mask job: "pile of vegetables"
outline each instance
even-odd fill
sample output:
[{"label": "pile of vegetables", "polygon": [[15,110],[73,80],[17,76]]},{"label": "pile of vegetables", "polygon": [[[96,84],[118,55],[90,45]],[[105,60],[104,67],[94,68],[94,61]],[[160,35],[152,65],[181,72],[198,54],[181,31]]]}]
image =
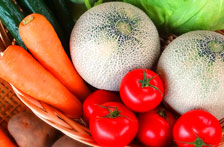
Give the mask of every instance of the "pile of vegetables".
[{"label": "pile of vegetables", "polygon": [[[164,147],[169,145],[175,141],[179,147],[195,145],[195,147],[212,146],[217,146],[221,140],[222,133],[222,129],[217,118],[208,112],[203,110],[191,110],[179,117],[174,113],[163,106],[159,105],[163,97],[163,84],[159,76],[150,70],[144,69],[138,69],[129,72],[123,79],[121,83],[120,94],[122,103],[114,93],[103,90],[99,90],[88,96],[83,105],[84,115],[85,120],[89,123],[90,130],[94,140],[101,146],[113,147],[116,146],[121,147],[129,144],[133,139],[136,136],[141,143],[147,146],[153,146]],[[139,113],[132,113],[137,112]]]},{"label": "pile of vegetables", "polygon": [[[93,1],[83,1],[89,10],[81,16],[72,30],[74,22],[70,16],[61,18],[70,13],[62,1],[54,1],[46,3],[41,0],[34,1],[28,0],[18,0],[18,4],[23,8],[23,12],[11,1],[2,0],[0,4],[0,18],[17,41],[17,45],[12,45],[0,54],[0,78],[4,79],[23,92],[36,99],[44,102],[56,108],[72,118],[78,119],[82,117],[89,126],[92,138],[101,146],[112,147],[122,147],[135,142],[142,145],[164,147],[174,143],[178,146],[194,147],[218,146],[222,136],[222,129],[218,119],[223,117],[216,113],[220,107],[224,106],[224,102],[220,99],[224,94],[221,89],[224,84],[224,77],[222,71],[222,67],[224,59],[224,36],[210,31],[189,31],[202,29],[215,30],[224,28],[223,14],[224,9],[221,1],[208,2],[212,5],[219,6],[217,17],[212,17],[215,21],[204,21],[205,12],[209,10],[204,2],[191,0],[183,1],[123,0],[131,4],[120,2],[110,2],[102,4],[103,0]],[[21,114],[12,119],[9,125],[9,130],[18,144],[22,146],[26,142],[21,139],[25,133],[30,134],[39,124],[31,124],[31,130],[26,130],[22,120],[26,120],[25,124],[29,124],[32,119],[29,114]],[[177,38],[168,45],[161,55],[158,32],[173,32],[179,34],[189,32]],[[43,129],[40,144],[52,144],[51,140],[46,141],[49,132],[56,131],[49,129]],[[0,132],[0,144],[8,144],[8,146],[14,146],[6,136]],[[71,140],[65,137],[58,140],[54,146],[59,146],[64,143],[73,144]],[[71,34],[70,45],[71,61],[66,53],[69,43],[68,34],[66,38],[62,33]],[[34,140],[30,139],[27,143],[31,147]],[[193,2],[198,8],[191,7]],[[77,0],[72,0],[77,3],[83,3]],[[63,13],[59,13],[59,9],[63,9]],[[60,17],[63,21],[57,22]],[[194,103],[189,102],[191,97]],[[53,8],[49,4],[54,4]],[[11,14],[5,17],[7,13]],[[11,6],[14,10],[9,9]],[[138,6],[138,8],[130,4]]]}]

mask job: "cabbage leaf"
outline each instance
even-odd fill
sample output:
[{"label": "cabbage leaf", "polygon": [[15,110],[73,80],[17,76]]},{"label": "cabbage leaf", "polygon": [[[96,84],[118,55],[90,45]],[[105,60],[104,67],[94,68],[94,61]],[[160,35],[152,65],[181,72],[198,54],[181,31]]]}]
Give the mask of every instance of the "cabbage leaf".
[{"label": "cabbage leaf", "polygon": [[178,35],[191,31],[196,30],[220,30],[224,29],[224,0],[122,0],[132,4],[140,8],[145,11],[155,24],[160,31],[166,33],[174,33]]}]

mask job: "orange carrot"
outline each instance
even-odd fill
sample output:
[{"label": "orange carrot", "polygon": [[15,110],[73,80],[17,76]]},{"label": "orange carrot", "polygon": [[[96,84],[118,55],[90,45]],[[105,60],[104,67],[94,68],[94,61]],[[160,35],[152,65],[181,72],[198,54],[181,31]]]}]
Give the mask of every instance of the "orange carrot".
[{"label": "orange carrot", "polygon": [[37,14],[31,14],[24,18],[23,21],[20,23],[19,28],[19,33],[22,39],[29,50],[36,59],[50,72],[58,79],[74,94],[83,101],[90,93],[90,91],[84,82],[75,69],[72,63],[66,54],[60,41],[54,29],[50,23],[43,15]]},{"label": "orange carrot", "polygon": [[0,128],[0,147],[16,147],[16,145],[14,145],[14,144],[2,130]]},{"label": "orange carrot", "polygon": [[10,45],[4,52],[0,57],[0,77],[4,79],[25,93],[39,100],[47,103],[57,108],[70,116],[74,118],[79,118],[81,114],[82,110],[82,106],[80,101],[58,80],[35,60],[25,49],[15,45]]}]

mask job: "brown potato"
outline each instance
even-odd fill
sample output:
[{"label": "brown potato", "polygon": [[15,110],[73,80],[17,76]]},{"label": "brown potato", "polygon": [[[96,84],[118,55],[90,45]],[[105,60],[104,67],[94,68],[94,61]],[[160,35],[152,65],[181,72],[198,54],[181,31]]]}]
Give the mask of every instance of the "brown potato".
[{"label": "brown potato", "polygon": [[73,139],[72,139],[69,137],[65,135],[63,136],[54,143],[52,147],[90,147],[87,145],[83,144],[80,142],[76,141]]},{"label": "brown potato", "polygon": [[9,121],[8,125],[8,129],[10,133],[13,137],[17,143],[20,147],[50,147],[53,143],[58,137],[58,131],[50,126],[48,125],[33,114],[34,113],[28,112],[22,112],[12,117]]}]

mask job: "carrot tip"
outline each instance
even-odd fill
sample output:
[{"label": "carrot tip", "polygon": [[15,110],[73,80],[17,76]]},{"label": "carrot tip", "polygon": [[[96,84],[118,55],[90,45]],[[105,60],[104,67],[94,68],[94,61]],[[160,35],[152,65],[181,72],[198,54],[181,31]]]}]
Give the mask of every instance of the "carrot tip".
[{"label": "carrot tip", "polygon": [[32,21],[34,18],[35,17],[31,15],[27,17],[22,21],[23,25],[25,25]]}]

